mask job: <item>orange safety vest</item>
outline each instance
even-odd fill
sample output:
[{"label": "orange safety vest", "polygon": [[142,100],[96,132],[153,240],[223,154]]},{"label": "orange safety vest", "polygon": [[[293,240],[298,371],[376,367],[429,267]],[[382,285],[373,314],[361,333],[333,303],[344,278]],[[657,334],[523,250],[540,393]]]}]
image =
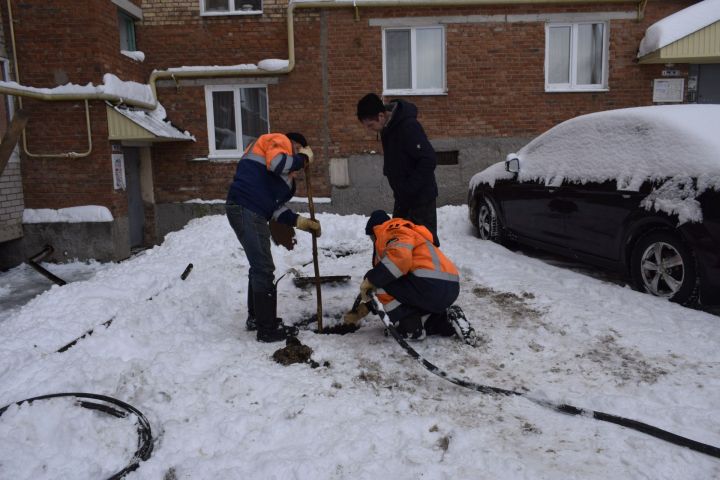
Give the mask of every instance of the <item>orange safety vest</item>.
[{"label": "orange safety vest", "polygon": [[[429,286],[437,282],[459,282],[459,273],[454,264],[432,243],[433,237],[429,230],[425,227],[400,218],[394,218],[374,227],[373,232],[376,238],[373,265],[376,266],[381,263],[390,273],[395,280],[405,275],[412,275],[428,281]],[[379,287],[377,293],[378,299],[390,309],[396,307],[393,297]]]},{"label": "orange safety vest", "polygon": [[271,133],[262,135],[247,147],[242,157],[242,160],[248,160],[257,162],[265,165],[267,169],[273,171],[284,179],[286,183],[290,184],[287,174],[290,172],[293,165],[293,149],[291,140],[283,134],[275,133]]}]

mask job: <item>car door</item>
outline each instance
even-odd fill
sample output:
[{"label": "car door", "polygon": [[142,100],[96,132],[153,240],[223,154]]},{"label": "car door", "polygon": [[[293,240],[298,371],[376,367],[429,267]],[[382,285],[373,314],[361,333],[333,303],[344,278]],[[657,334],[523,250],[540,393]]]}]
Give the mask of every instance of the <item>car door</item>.
[{"label": "car door", "polygon": [[646,196],[647,192],[617,190],[616,180],[600,183],[589,182],[585,184],[575,183],[564,185],[559,196],[558,200],[569,206],[566,219],[566,238],[567,244],[573,251],[614,261],[619,260],[624,242],[625,224],[631,213],[637,210],[642,199]]},{"label": "car door", "polygon": [[501,206],[503,214],[504,227],[510,230],[522,239],[556,245],[562,244],[565,236],[564,229],[564,213],[558,204],[556,196],[558,188],[554,187],[547,187],[544,183],[535,181],[519,182],[515,180],[507,182],[498,182],[495,187],[495,191]]}]

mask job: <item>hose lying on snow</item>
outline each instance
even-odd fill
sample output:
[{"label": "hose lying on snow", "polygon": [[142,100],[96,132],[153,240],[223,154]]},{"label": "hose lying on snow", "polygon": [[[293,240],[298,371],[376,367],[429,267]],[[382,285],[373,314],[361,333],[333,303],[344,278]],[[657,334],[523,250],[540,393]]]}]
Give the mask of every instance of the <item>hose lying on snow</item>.
[{"label": "hose lying on snow", "polygon": [[535,398],[523,393],[491,386],[481,385],[451,376],[428,361],[410,346],[390,322],[385,312],[379,306],[376,300],[373,296],[367,304],[370,311],[379,316],[387,329],[393,337],[408,354],[422,364],[425,369],[434,374],[459,386],[483,393],[522,397],[538,405],[564,414],[585,416],[626,427],[671,443],[677,445],[718,458],[720,458],[720,448],[692,440],[639,421],[597,411],[575,407],[571,405],[553,402],[548,400]]},{"label": "hose lying on snow", "polygon": [[[153,442],[150,424],[144,415],[137,409],[131,405],[114,398],[103,395],[88,393],[58,393],[39,396],[15,402],[18,406],[23,403],[60,397],[75,397],[79,399],[77,405],[88,409],[100,411],[118,418],[124,418],[131,414],[137,417],[138,447],[129,463],[122,469],[108,478],[108,480],[118,480],[122,478],[128,473],[137,469],[140,461],[148,460],[153,450]],[[0,409],[0,417],[11,406],[8,405]],[[103,403],[85,400],[92,399]]]}]

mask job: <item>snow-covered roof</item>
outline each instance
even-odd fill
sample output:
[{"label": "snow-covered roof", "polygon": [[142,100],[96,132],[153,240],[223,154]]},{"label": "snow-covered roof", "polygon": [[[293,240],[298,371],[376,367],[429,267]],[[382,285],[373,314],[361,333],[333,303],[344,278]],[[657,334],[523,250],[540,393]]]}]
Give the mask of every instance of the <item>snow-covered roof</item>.
[{"label": "snow-covered roof", "polygon": [[704,0],[696,4],[679,11],[655,23],[648,28],[645,35],[640,44],[638,58],[644,56],[668,45],[720,20],[720,0]]},{"label": "snow-covered roof", "polygon": [[181,131],[174,126],[169,122],[165,120],[165,110],[158,102],[158,107],[154,110],[149,112],[144,110],[114,106],[113,109],[120,114],[146,130],[157,137],[165,139],[184,140],[196,140],[190,133]]}]

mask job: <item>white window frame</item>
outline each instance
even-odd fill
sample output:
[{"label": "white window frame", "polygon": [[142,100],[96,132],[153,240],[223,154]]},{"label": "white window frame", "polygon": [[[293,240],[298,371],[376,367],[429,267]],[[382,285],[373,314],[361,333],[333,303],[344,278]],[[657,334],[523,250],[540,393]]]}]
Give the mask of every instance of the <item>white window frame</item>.
[{"label": "white window frame", "polygon": [[[269,99],[267,91],[267,85],[263,84],[244,84],[242,85],[209,85],[205,86],[205,94],[206,114],[208,133],[208,145],[209,153],[208,158],[227,159],[236,159],[241,157],[244,150],[241,99],[240,89],[261,88],[265,89],[267,99],[265,117],[268,124],[268,132],[270,131],[269,112]],[[234,150],[216,150],[216,145],[214,121],[213,101],[212,94],[217,91],[232,91],[233,95],[236,129],[236,142],[237,148]]]},{"label": "white window frame", "polygon": [[[383,81],[383,95],[443,95],[447,94],[446,53],[446,30],[444,25],[436,25],[430,25],[406,27],[393,27],[383,28],[382,33],[382,59]],[[423,29],[439,29],[441,32],[441,52],[442,58],[441,62],[442,78],[441,87],[420,89],[416,88],[417,82],[417,70],[416,63],[417,59],[416,42],[416,32]],[[391,31],[407,31],[410,30],[411,79],[412,87],[409,89],[392,89],[388,88],[387,83],[386,53],[387,52],[386,39],[386,32]]]},{"label": "white window frame", "polygon": [[206,11],[205,4],[205,0],[200,0],[200,12],[201,16],[216,16],[239,15],[257,15],[263,13],[263,0],[260,1],[260,10],[235,10],[235,5],[242,5],[244,0],[227,0],[228,4],[228,10],[219,12],[215,11]]},{"label": "white window frame", "polygon": [[[582,22],[568,22],[546,23],[545,28],[545,60],[544,64],[545,82],[545,92],[585,92],[608,91],[609,53],[609,22],[605,21],[584,21]],[[595,24],[603,24],[602,72],[601,75],[602,80],[600,84],[577,84],[577,54],[578,32],[580,25],[592,25]],[[571,27],[570,52],[570,72],[569,83],[549,83],[549,63],[550,29],[556,27]]]}]

